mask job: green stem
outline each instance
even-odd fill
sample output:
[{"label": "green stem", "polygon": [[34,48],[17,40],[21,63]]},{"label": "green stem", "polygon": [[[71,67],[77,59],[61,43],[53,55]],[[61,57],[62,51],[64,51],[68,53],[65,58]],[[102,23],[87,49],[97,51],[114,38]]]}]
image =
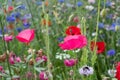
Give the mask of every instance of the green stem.
[{"label": "green stem", "polygon": [[[6,52],[5,52],[7,57],[7,65],[9,70],[9,73],[12,80],[12,73],[11,73],[10,64],[9,64],[9,55],[8,54],[9,54],[9,50],[8,50],[9,48],[7,49],[7,45],[4,39],[5,36],[4,35],[6,34],[4,33],[4,27],[3,26],[2,20],[0,22],[1,23],[2,33],[3,34],[2,38],[3,38],[4,47]],[[2,18],[1,18],[2,19]]]},{"label": "green stem", "polygon": [[[50,67],[50,54],[49,56],[50,52],[50,48],[49,35],[48,23],[46,25],[46,47],[47,53],[48,63],[47,61],[48,72],[51,72]],[[46,15],[46,21],[47,23],[49,19],[49,17],[47,13]],[[52,78],[49,80],[54,80]]]},{"label": "green stem", "polygon": [[[48,72],[51,73],[50,60],[50,54],[49,56],[50,52],[50,44],[49,40],[50,42],[49,37],[49,31],[48,24],[49,16],[47,12],[46,14],[44,7],[44,2],[42,6],[42,11],[43,11],[46,22],[45,29],[46,31],[45,36],[44,40],[45,39],[46,50],[46,54],[48,59],[47,64]],[[53,77],[50,77],[50,80],[53,80]],[[44,27],[43,23],[42,26],[43,27]],[[43,29],[43,28],[42,27],[42,29]]]},{"label": "green stem", "polygon": [[[100,1],[102,0],[99,0],[98,3],[98,9],[97,22],[96,31],[95,42],[96,43],[98,35],[98,27],[100,16]],[[98,63],[97,64],[98,72],[97,77],[101,80],[100,69]],[[94,49],[94,54],[96,54],[96,49]],[[96,45],[97,44],[95,44],[95,45]]]}]

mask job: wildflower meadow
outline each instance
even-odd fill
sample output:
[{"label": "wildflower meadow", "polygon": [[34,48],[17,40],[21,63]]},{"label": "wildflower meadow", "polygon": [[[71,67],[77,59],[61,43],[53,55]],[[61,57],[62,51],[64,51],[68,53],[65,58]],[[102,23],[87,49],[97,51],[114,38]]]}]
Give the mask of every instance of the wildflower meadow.
[{"label": "wildflower meadow", "polygon": [[120,80],[120,0],[0,0],[0,80]]}]

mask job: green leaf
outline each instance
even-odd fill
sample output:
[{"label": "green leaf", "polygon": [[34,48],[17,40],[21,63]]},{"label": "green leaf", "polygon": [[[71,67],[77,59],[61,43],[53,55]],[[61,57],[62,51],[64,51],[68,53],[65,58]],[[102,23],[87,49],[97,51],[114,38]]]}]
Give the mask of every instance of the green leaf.
[{"label": "green leaf", "polygon": [[0,73],[0,76],[4,77],[8,77],[10,76],[4,73]]},{"label": "green leaf", "polygon": [[31,54],[27,56],[26,61],[28,62],[30,59],[30,57],[31,59],[33,55]]},{"label": "green leaf", "polygon": [[34,66],[37,66],[41,64],[44,60],[40,60],[36,62]]},{"label": "green leaf", "polygon": [[34,68],[35,70],[39,72],[43,71],[44,69],[45,71],[45,68],[35,67]]}]

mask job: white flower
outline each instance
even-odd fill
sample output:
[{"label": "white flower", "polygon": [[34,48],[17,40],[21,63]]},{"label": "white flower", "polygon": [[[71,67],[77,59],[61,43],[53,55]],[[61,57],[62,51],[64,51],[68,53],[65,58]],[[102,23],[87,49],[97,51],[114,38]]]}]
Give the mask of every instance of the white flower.
[{"label": "white flower", "polygon": [[56,53],[56,59],[62,60],[65,59],[69,59],[70,57],[70,55],[65,53]]},{"label": "white flower", "polygon": [[85,7],[86,9],[91,11],[92,10],[95,8],[91,5],[90,5]]},{"label": "white flower", "polygon": [[108,74],[112,77],[115,77],[116,73],[116,70],[108,70]]},{"label": "white flower", "polygon": [[92,36],[96,36],[96,32],[94,32],[93,31]]},{"label": "white flower", "polygon": [[93,74],[94,71],[92,67],[87,66],[83,66],[83,67],[79,69],[79,73],[82,75],[88,76],[89,75]]}]

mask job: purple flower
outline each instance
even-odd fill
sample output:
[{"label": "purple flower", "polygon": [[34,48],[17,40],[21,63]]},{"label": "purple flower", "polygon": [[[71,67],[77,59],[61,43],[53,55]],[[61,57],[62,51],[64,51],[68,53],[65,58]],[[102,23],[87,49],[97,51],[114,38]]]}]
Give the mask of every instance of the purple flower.
[{"label": "purple flower", "polygon": [[78,3],[77,1],[77,6],[79,7],[83,5],[83,3],[79,1]]},{"label": "purple flower", "polygon": [[112,2],[108,1],[106,3],[106,7],[111,7],[112,6]]},{"label": "purple flower", "polygon": [[57,41],[58,39],[58,42],[62,42],[64,39],[64,37],[58,37]]},{"label": "purple flower", "polygon": [[98,27],[100,28],[104,28],[104,23],[99,23]]},{"label": "purple flower", "polygon": [[88,76],[89,75],[93,74],[94,71],[92,67],[87,66],[83,66],[83,67],[79,69],[79,73],[82,75]]},{"label": "purple flower", "polygon": [[17,27],[16,29],[19,33],[20,31],[21,33],[22,29],[21,27]]},{"label": "purple flower", "polygon": [[113,49],[109,50],[108,49],[107,54],[108,56],[112,56],[117,52]]},{"label": "purple flower", "polygon": [[25,23],[27,22],[23,23],[24,28],[26,29],[30,27],[32,25],[29,23]]},{"label": "purple flower", "polygon": [[15,22],[16,18],[12,16],[7,16],[6,20],[8,21],[6,22],[13,22],[11,23]]}]

